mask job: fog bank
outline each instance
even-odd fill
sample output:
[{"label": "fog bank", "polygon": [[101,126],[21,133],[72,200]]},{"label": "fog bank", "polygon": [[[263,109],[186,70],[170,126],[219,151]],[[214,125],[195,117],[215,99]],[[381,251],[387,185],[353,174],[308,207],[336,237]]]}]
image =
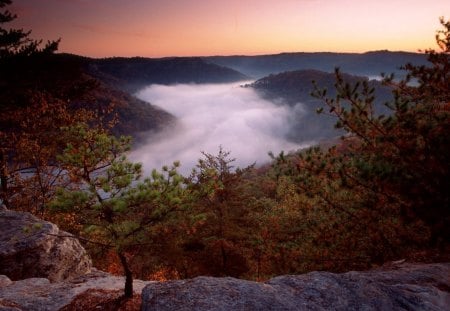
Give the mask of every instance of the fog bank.
[{"label": "fog bank", "polygon": [[231,84],[212,84],[192,85],[182,84],[173,86],[151,85],[138,93],[137,97],[156,105],[176,116],[178,120],[175,125],[157,134],[152,134],[144,145],[133,151],[130,155],[131,160],[143,163],[146,173],[155,168],[159,169],[164,165],[169,165],[178,159],[181,163],[181,173],[188,174],[202,156],[202,151],[216,155],[221,145],[225,151],[230,151],[232,159],[236,157],[235,166],[244,167],[253,163],[262,164],[270,160],[267,154],[270,150],[276,154],[283,150],[288,151],[295,150],[303,146],[288,141],[284,138],[289,130],[289,122],[292,108],[285,106],[278,106],[259,97],[253,89],[240,87],[236,82]]}]

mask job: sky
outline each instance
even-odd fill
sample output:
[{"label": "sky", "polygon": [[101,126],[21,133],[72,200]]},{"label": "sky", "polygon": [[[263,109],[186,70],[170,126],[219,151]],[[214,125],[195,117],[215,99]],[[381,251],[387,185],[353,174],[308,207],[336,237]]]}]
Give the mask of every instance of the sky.
[{"label": "sky", "polygon": [[435,47],[434,38],[436,30],[440,28],[439,16],[450,18],[450,0],[249,0],[13,0],[10,10],[20,16],[11,26],[31,30],[34,38],[48,40],[62,38],[59,51],[93,57],[130,56],[160,57],[173,56],[250,55],[271,54],[285,52],[363,52],[376,50],[411,51]]}]

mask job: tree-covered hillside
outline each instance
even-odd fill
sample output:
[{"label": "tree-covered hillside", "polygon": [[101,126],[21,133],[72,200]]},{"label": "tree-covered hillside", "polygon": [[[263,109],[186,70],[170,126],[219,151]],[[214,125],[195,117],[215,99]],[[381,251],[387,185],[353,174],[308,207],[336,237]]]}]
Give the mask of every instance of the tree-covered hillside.
[{"label": "tree-covered hillside", "polygon": [[0,105],[11,108],[26,105],[27,99],[23,97],[29,92],[35,90],[69,101],[71,106],[105,110],[110,105],[114,106],[112,113],[116,113],[119,121],[114,129],[114,133],[132,135],[139,139],[141,132],[158,130],[170,124],[175,119],[170,114],[133,96],[134,92],[153,83],[165,84],[188,83],[215,83],[245,80],[247,77],[233,70],[215,65],[206,63],[199,58],[182,58],[160,59],[130,58],[95,59],[75,55],[46,53],[41,55],[34,55],[28,58],[23,57],[11,60],[1,68],[2,75],[0,86],[2,90],[2,100]]},{"label": "tree-covered hillside", "polygon": [[[317,110],[323,107],[323,102],[320,100],[311,96],[315,84],[327,89],[330,96],[336,96],[336,91],[335,86],[336,80],[334,74],[315,70],[300,70],[296,71],[291,71],[265,77],[245,86],[253,88],[263,97],[280,104],[285,104],[297,108],[293,111],[291,123],[291,130],[289,134],[289,138],[301,142],[314,140],[317,141],[331,139],[343,134],[343,132],[334,129],[335,119],[329,115],[317,115]],[[386,107],[385,103],[393,99],[391,88],[375,80],[370,80],[366,77],[343,74],[343,78],[348,82],[353,83],[366,81],[370,87],[375,89],[375,99],[374,108],[377,113],[382,114],[391,114],[392,110]]]},{"label": "tree-covered hillside", "polygon": [[395,79],[389,75],[383,82],[393,91],[388,106],[392,113],[383,115],[376,107],[377,85],[367,80],[344,75],[336,70],[332,89],[329,75],[314,71],[289,73],[265,79],[263,85],[272,83],[291,96],[304,96],[294,90],[300,78],[317,80],[312,95],[324,104],[317,112],[329,114],[345,135],[330,148],[314,147],[286,154],[272,155],[271,163],[263,167],[236,168],[231,153],[220,147],[217,155],[205,153],[189,176],[178,174],[179,162],[154,170],[147,176],[143,176],[142,164],[127,160],[131,137],[111,135],[117,122],[129,122],[124,118],[117,120],[115,114],[123,92],[110,88],[111,83],[96,81],[85,69],[90,60],[64,55],[53,55],[59,44],[52,42],[43,47],[22,30],[4,29],[3,25],[15,17],[3,9],[11,0],[0,0],[0,202],[3,208],[29,212],[54,222],[84,243],[93,258],[96,267],[125,276],[124,298],[133,296],[133,278],[164,279],[190,278],[201,275],[237,277],[262,281],[276,275],[301,273],[315,270],[342,271],[371,268],[392,260],[427,261],[450,261],[450,21],[441,20],[442,28],[436,35],[438,50],[427,50],[427,65],[405,64],[405,78]]},{"label": "tree-covered hillside", "polygon": [[167,84],[190,83],[221,83],[248,80],[249,77],[239,72],[229,68],[206,62],[200,58],[192,57],[181,57],[154,59],[148,58],[136,57],[134,58],[122,58],[90,59],[88,67],[88,72],[100,79],[107,82],[123,90],[134,92],[150,84]]},{"label": "tree-covered hillside", "polygon": [[143,102],[127,92],[120,89],[107,81],[102,81],[87,71],[91,59],[73,55],[48,53],[32,55],[28,57],[15,57],[3,65],[1,69],[0,87],[2,92],[0,105],[5,109],[13,111],[17,108],[31,105],[32,98],[31,94],[39,93],[52,98],[66,102],[69,108],[77,110],[81,108],[104,113],[108,112],[111,120],[116,115],[119,122],[114,126],[114,133],[132,135],[138,137],[141,132],[160,129],[169,124],[175,119],[170,114],[148,103]]}]

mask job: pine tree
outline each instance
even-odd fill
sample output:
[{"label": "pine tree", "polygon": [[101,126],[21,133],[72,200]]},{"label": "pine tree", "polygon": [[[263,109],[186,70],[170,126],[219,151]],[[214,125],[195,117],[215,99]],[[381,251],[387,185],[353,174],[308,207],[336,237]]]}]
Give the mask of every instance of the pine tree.
[{"label": "pine tree", "polygon": [[[416,66],[409,63],[403,67],[407,74],[407,78],[397,81],[391,75],[383,81],[393,88],[394,100],[386,105],[392,110],[392,115],[377,115],[373,110],[374,90],[365,82],[352,85],[344,80],[338,69],[336,73],[336,84],[337,96],[332,98],[326,96],[326,90],[316,89],[315,96],[324,100],[329,113],[337,118],[336,127],[344,129],[347,133],[341,144],[327,153],[319,152],[301,160],[298,166],[304,176],[302,186],[309,190],[313,179],[318,176],[328,179],[327,186],[334,185],[333,181],[338,180],[337,188],[327,193],[316,189],[313,193],[320,194],[331,206],[340,208],[357,217],[352,220],[361,223],[372,231],[385,246],[378,251],[381,257],[391,252],[395,256],[402,243],[421,245],[430,237],[429,243],[442,249],[450,240],[449,182],[450,166],[450,139],[448,135],[450,131],[450,23],[440,19],[444,29],[437,32],[436,39],[440,50],[436,51],[432,49],[425,51],[430,65]],[[345,190],[352,195],[353,203],[345,203],[336,195]],[[360,199],[360,207],[355,206],[355,197]],[[380,221],[371,221],[376,218]]]},{"label": "pine tree", "polygon": [[70,141],[59,159],[64,168],[68,172],[72,183],[70,187],[60,189],[55,199],[51,205],[53,209],[66,214],[74,218],[75,223],[82,227],[81,235],[82,239],[112,250],[117,254],[123,269],[126,280],[124,288],[124,297],[131,297],[133,293],[133,273],[131,269],[130,254],[135,249],[149,247],[149,231],[152,227],[160,224],[173,215],[180,208],[183,194],[183,178],[176,172],[177,162],[172,168],[164,167],[162,173],[153,170],[151,176],[142,180],[142,165],[129,162],[124,154],[129,148],[130,139],[125,137],[116,138],[96,129],[90,129],[83,124],[66,129],[71,137]]},{"label": "pine tree", "polygon": [[5,9],[0,12],[0,61],[4,61],[6,59],[14,57],[24,57],[34,55],[38,53],[52,53],[56,51],[58,47],[59,40],[55,41],[49,41],[43,48],[39,48],[43,40],[34,40],[30,38],[31,31],[25,31],[22,29],[7,29],[3,28],[3,24],[11,22],[17,18],[17,15],[4,8],[12,3],[12,0],[0,0],[0,9]]},{"label": "pine tree", "polygon": [[247,241],[249,234],[249,215],[251,210],[250,199],[246,190],[245,176],[252,170],[252,166],[242,169],[232,167],[233,159],[229,157],[230,153],[220,147],[218,155],[203,153],[204,158],[200,159],[189,179],[189,190],[194,200],[191,212],[201,219],[200,224],[196,227],[195,232],[186,243],[187,255],[190,250],[200,256],[199,261],[205,261],[202,273],[217,276],[230,276],[239,277],[249,270],[246,254]]}]

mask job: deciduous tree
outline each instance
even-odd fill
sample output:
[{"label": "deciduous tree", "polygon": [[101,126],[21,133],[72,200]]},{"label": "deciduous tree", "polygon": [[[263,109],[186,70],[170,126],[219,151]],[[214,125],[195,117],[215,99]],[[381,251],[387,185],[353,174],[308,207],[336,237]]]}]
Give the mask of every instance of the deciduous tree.
[{"label": "deciduous tree", "polygon": [[90,81],[86,80],[76,65],[63,69],[68,72],[62,74],[60,66],[54,65],[55,55],[59,41],[49,41],[43,48],[40,40],[34,40],[30,38],[31,31],[20,29],[6,29],[3,25],[13,21],[17,16],[6,9],[7,5],[11,4],[11,0],[0,0],[0,166],[0,202],[9,208],[26,210],[44,216],[45,206],[53,196],[56,185],[64,182],[63,173],[56,160],[56,156],[65,144],[65,137],[60,130],[61,127],[80,122],[91,122],[100,115],[88,110],[70,108],[70,101],[81,96],[95,85]]}]

